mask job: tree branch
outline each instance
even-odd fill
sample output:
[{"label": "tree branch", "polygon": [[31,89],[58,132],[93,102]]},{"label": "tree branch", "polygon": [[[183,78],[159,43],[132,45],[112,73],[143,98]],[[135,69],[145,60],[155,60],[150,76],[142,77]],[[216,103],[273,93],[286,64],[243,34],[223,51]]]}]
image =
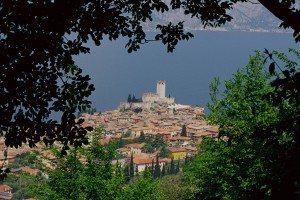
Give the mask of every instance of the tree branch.
[{"label": "tree branch", "polygon": [[299,33],[300,31],[300,20],[299,22],[300,16],[300,11],[292,8],[283,3],[278,0],[257,0],[275,16],[282,21],[283,21],[284,25],[287,25],[291,27],[295,32]]}]

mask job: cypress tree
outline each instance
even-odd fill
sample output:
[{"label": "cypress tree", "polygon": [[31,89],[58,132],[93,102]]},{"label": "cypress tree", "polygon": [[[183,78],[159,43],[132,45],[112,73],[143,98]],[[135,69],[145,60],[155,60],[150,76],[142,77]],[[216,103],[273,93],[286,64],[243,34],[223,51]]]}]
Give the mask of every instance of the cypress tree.
[{"label": "cypress tree", "polygon": [[161,170],[161,175],[162,177],[166,175],[166,169],[164,164],[163,163],[162,172]]},{"label": "cypress tree", "polygon": [[159,163],[158,154],[156,157],[156,162],[154,170],[154,178],[159,178],[161,174],[161,172]]},{"label": "cypress tree", "polygon": [[178,173],[180,170],[180,164],[179,160],[178,160],[175,171],[175,173]]},{"label": "cypress tree", "polygon": [[154,177],[154,160],[152,160],[151,171],[151,173]]},{"label": "cypress tree", "polygon": [[129,166],[127,165],[125,165],[124,170],[125,177],[125,181],[128,182],[130,181],[130,177]]},{"label": "cypress tree", "polygon": [[171,158],[170,170],[170,174],[175,174],[175,171],[174,160],[175,159]]},{"label": "cypress tree", "polygon": [[137,176],[139,171],[138,170],[138,165],[136,165],[135,168],[135,173]]},{"label": "cypress tree", "polygon": [[129,167],[130,177],[133,177],[134,175],[134,167],[133,158],[133,154],[131,154],[130,166]]},{"label": "cypress tree", "polygon": [[129,94],[127,100],[128,103],[131,103],[132,101],[131,94]]},{"label": "cypress tree", "polygon": [[137,101],[134,94],[133,95],[131,101],[131,102],[135,103]]}]

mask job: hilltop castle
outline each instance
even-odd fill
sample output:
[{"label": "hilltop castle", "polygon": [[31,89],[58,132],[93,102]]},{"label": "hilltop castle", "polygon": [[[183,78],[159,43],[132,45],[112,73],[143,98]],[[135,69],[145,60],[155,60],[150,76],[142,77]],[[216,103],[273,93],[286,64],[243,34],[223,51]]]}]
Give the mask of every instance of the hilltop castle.
[{"label": "hilltop castle", "polygon": [[120,104],[119,109],[130,108],[135,108],[150,109],[152,104],[155,103],[159,103],[174,104],[175,102],[175,98],[173,97],[167,97],[165,96],[166,90],[166,81],[164,80],[160,80],[158,81],[157,82],[156,93],[152,92],[148,92],[143,94],[142,97],[142,102],[133,103],[123,102]]},{"label": "hilltop castle", "polygon": [[142,101],[145,102],[149,102],[154,103],[152,102],[164,103],[171,104],[175,102],[175,99],[172,97],[167,97],[165,96],[166,86],[166,81],[162,80],[158,80],[156,89],[157,87],[156,93],[150,92],[144,93],[142,97]]}]

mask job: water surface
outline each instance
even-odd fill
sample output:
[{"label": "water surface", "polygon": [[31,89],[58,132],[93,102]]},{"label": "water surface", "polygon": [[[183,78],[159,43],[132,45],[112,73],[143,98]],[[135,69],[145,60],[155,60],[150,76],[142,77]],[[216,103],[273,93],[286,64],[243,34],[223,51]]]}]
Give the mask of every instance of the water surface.
[{"label": "water surface", "polygon": [[160,42],[154,42],[143,45],[139,51],[134,53],[128,54],[125,48],[125,40],[121,39],[113,42],[108,41],[104,41],[100,47],[92,47],[90,55],[83,55],[76,58],[77,64],[83,68],[85,72],[91,75],[92,81],[96,88],[91,98],[94,107],[101,111],[111,110],[116,108],[120,101],[125,101],[129,93],[134,93],[136,97],[141,96],[143,92],[151,91],[155,91],[157,80],[167,80],[167,91],[165,93],[175,97],[178,103],[205,106],[209,100],[209,84],[215,76],[219,76],[222,80],[230,78],[232,74],[239,68],[244,66],[247,62],[250,54],[254,54],[254,50],[262,50],[267,47],[270,50],[280,50],[285,51],[290,47],[299,47],[299,44],[295,44],[291,34],[269,33],[225,32],[208,32],[200,31],[194,33],[195,37],[191,40],[182,42],[178,45],[174,53],[167,53],[165,48]]}]

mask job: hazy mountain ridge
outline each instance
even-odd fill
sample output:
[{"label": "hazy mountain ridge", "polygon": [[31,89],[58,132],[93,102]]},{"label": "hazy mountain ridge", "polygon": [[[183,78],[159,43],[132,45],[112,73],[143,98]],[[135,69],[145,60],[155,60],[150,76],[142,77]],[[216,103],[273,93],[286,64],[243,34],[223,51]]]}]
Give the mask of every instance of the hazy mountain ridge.
[{"label": "hazy mountain ridge", "polygon": [[[230,14],[233,18],[233,20],[224,26],[216,28],[206,27],[205,31],[206,30],[225,31],[244,31],[267,32],[285,32],[289,31],[278,27],[279,27],[280,21],[275,17],[265,8],[261,4],[241,3],[237,3],[234,7],[230,12]],[[164,13],[155,13],[153,17],[153,22],[143,24],[147,31],[154,31],[157,23],[166,24],[171,21],[174,22],[185,21],[185,30],[204,30],[203,26],[200,20],[195,18],[192,18],[188,15],[184,15],[182,8]],[[164,2],[168,3],[167,0]]]}]

